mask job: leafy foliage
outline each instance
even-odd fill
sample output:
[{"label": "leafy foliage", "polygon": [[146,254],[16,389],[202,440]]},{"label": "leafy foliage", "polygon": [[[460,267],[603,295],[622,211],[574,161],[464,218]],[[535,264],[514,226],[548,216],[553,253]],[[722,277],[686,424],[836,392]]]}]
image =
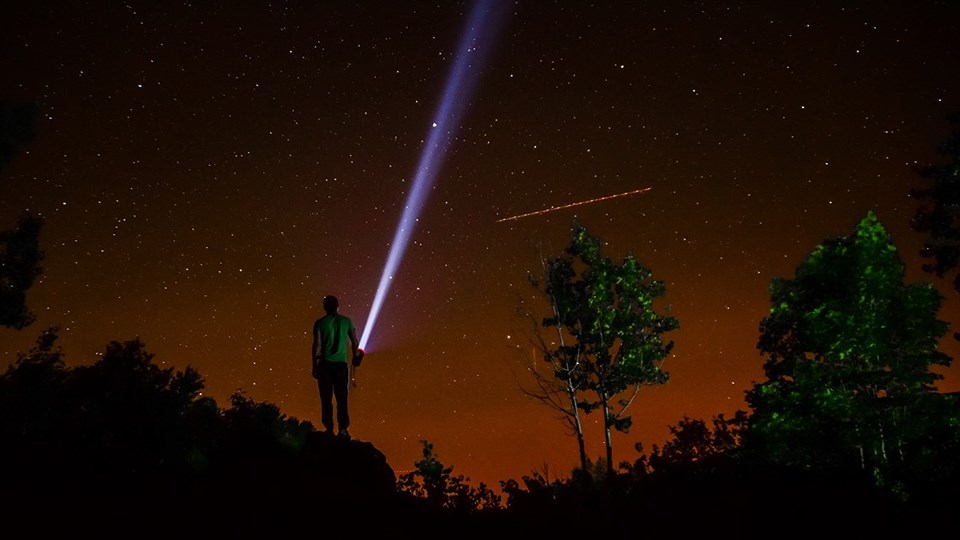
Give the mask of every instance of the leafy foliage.
[{"label": "leafy foliage", "polygon": [[601,241],[576,223],[570,245],[561,256],[546,262],[543,291],[555,304],[554,316],[543,319],[543,327],[560,327],[570,338],[570,344],[561,344],[552,351],[553,365],[563,367],[554,374],[558,379],[570,381],[579,394],[578,408],[586,413],[599,409],[603,413],[608,471],[612,473],[612,448],[610,429],[627,432],[633,421],[625,412],[642,386],[665,384],[669,377],[661,365],[673,349],[673,342],[663,340],[663,334],[680,326],[675,318],[658,314],[653,304],[666,293],[664,282],[652,279],[652,273],[630,254],[618,264],[602,254]]},{"label": "leafy foliage", "polygon": [[732,419],[728,420],[722,413],[712,417],[711,426],[701,419],[692,419],[684,415],[677,425],[669,426],[669,430],[673,438],[664,443],[662,447],[655,445],[648,461],[651,470],[660,471],[693,465],[703,465],[721,459],[729,458],[741,448],[743,433],[747,425],[747,412],[738,410]]},{"label": "leafy foliage", "polygon": [[415,470],[401,475],[398,479],[397,486],[400,491],[416,497],[425,503],[428,508],[434,511],[474,512],[500,509],[501,498],[481,482],[476,489],[468,484],[469,479],[461,475],[453,475],[453,467],[446,467],[434,453],[432,443],[422,439],[423,458],[415,463]]},{"label": "leafy foliage", "polygon": [[797,269],[794,280],[774,279],[771,284],[771,310],[761,323],[758,347],[768,357],[763,367],[767,378],[747,392],[747,401],[753,409],[749,433],[751,444],[773,462],[791,466],[831,469],[859,468],[872,474],[878,482],[893,482],[894,470],[905,465],[922,435],[937,419],[927,418],[915,403],[935,392],[934,382],[943,376],[929,370],[930,366],[949,366],[952,360],[938,349],[940,338],[947,332],[947,324],[935,317],[943,299],[930,284],[904,285],[904,267],[889,235],[872,212],[862,219],[851,236],[829,240],[816,247]]}]

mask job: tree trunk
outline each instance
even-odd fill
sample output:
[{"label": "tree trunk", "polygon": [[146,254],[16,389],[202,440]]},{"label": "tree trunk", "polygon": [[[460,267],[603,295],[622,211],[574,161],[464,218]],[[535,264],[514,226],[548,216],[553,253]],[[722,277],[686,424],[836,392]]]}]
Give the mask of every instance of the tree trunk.
[{"label": "tree trunk", "polygon": [[585,474],[587,471],[587,456],[585,448],[585,444],[582,423],[579,414],[579,408],[577,402],[577,396],[576,389],[568,378],[567,385],[567,390],[571,405],[571,409],[578,445],[580,460],[580,468]]},{"label": "tree trunk", "polygon": [[612,477],[614,472],[613,466],[612,442],[610,424],[610,411],[608,403],[610,397],[607,393],[601,382],[599,396],[602,407],[602,411],[604,420],[604,430],[606,454],[607,466],[607,473],[608,477]]}]

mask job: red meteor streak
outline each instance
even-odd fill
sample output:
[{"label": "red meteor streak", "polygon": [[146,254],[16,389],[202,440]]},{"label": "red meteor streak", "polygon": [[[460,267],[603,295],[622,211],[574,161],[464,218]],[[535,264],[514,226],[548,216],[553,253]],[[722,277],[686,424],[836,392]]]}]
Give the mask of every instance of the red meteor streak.
[{"label": "red meteor streak", "polygon": [[592,203],[625,196],[646,192],[652,189],[652,187],[647,187],[632,191],[600,197],[583,201],[576,202],[560,206],[556,206],[545,209],[509,217],[497,220],[497,223],[514,220],[526,217],[544,214],[550,212],[563,209]]}]

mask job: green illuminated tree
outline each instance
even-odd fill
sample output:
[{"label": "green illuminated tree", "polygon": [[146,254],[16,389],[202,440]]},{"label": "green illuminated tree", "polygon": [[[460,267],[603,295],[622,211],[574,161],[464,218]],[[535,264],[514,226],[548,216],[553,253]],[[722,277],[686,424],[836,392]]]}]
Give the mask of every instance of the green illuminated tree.
[{"label": "green illuminated tree", "polygon": [[553,305],[553,314],[543,320],[543,327],[557,328],[561,337],[548,358],[559,368],[554,375],[579,394],[573,405],[586,413],[599,409],[603,413],[605,438],[607,473],[613,475],[613,463],[611,430],[627,432],[633,421],[625,413],[643,387],[667,383],[668,374],[661,366],[673,347],[673,341],[665,342],[663,334],[679,327],[676,318],[657,314],[653,303],[665,294],[664,282],[651,279],[652,273],[629,254],[619,264],[601,254],[601,242],[580,225],[575,224],[570,245],[561,256],[546,262],[543,290]]},{"label": "green illuminated tree", "polygon": [[756,384],[745,396],[753,409],[749,432],[750,441],[775,463],[811,469],[841,469],[855,467],[868,472],[880,483],[887,481],[893,470],[902,467],[932,421],[918,404],[935,392],[934,382],[943,376],[930,371],[930,366],[949,366],[952,359],[938,350],[940,338],[947,332],[947,324],[936,317],[943,299],[934,287],[928,283],[904,285],[904,267],[891,238],[872,211],[858,223],[852,235],[829,240],[816,247],[797,268],[794,279],[774,279],[770,284],[771,310],[761,323],[758,349],[768,357],[764,365],[766,381]]}]

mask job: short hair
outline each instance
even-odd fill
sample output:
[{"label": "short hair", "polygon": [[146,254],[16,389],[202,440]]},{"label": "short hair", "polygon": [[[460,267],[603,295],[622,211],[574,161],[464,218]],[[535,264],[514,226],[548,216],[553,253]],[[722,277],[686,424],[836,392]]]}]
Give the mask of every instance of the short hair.
[{"label": "short hair", "polygon": [[324,310],[328,312],[332,312],[337,310],[339,306],[339,302],[336,296],[328,295],[323,298],[323,304]]}]

